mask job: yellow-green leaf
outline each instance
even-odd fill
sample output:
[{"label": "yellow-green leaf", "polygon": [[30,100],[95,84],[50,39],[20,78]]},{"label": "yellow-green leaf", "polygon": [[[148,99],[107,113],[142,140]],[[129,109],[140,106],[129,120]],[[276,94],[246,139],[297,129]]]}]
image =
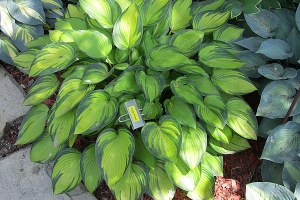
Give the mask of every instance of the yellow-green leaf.
[{"label": "yellow-green leaf", "polygon": [[201,161],[201,166],[205,166],[205,168],[210,169],[214,176],[223,176],[223,157],[224,156],[220,155],[210,147],[208,147],[206,151],[203,155]]},{"label": "yellow-green leaf", "polygon": [[84,73],[83,78],[82,78],[85,84],[95,84],[100,82],[106,79],[113,71],[112,69],[109,73],[108,68],[104,63],[98,62],[100,63],[95,63],[88,65]]},{"label": "yellow-green leaf", "polygon": [[117,92],[128,93],[136,93],[140,91],[140,89],[136,81],[136,76],[135,78],[136,71],[139,66],[131,66],[122,72],[122,73],[117,79],[113,88],[113,92],[119,93]]},{"label": "yellow-green leaf", "polygon": [[213,35],[213,39],[216,40],[223,41],[228,43],[238,39],[241,38],[244,31],[244,29],[238,27],[230,24],[226,24],[219,29],[215,31],[214,31]]},{"label": "yellow-green leaf", "polygon": [[214,126],[212,126],[208,124],[206,124],[206,127],[208,131],[208,133],[218,141],[223,142],[221,143],[226,143],[226,144],[230,143],[233,134],[230,128],[226,125],[221,129]]},{"label": "yellow-green leaf", "polygon": [[[87,25],[85,20],[75,17],[73,18],[69,18],[58,20],[55,24],[55,30],[83,30],[87,29]],[[87,37],[86,39],[88,39]]]},{"label": "yellow-green leaf", "polygon": [[29,74],[30,69],[33,61],[35,57],[40,51],[40,49],[36,48],[30,48],[23,51],[13,58],[14,65],[21,71],[24,73]]},{"label": "yellow-green leaf", "polygon": [[219,95],[219,91],[216,87],[211,81],[209,77],[206,75],[189,74],[187,77],[192,81],[201,94],[205,95]]},{"label": "yellow-green leaf", "polygon": [[156,159],[148,150],[145,146],[142,139],[141,134],[140,132],[135,132],[135,149],[134,156],[137,160],[141,161],[146,164],[149,168],[154,169],[156,163]]},{"label": "yellow-green leaf", "polygon": [[190,12],[190,7],[192,3],[192,0],[176,0],[171,3],[173,3],[171,11],[171,15],[170,28],[172,32],[175,32],[179,30],[184,29],[189,26],[192,18],[192,16]]}]

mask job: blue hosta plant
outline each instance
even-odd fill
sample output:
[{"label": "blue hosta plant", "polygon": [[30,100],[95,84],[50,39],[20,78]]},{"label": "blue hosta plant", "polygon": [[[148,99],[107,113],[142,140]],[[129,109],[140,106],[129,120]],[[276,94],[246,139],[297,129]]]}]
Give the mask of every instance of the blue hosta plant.
[{"label": "blue hosta plant", "polygon": [[[237,56],[242,48],[232,42],[242,38],[243,29],[227,22],[235,16],[222,7],[226,1],[206,1],[193,3],[189,0],[135,0],[80,0],[78,5],[69,7],[63,19],[56,22],[54,30],[50,30],[45,40],[34,40],[29,42],[26,49],[13,58],[14,64],[31,76],[38,76],[25,98],[24,105],[33,106],[24,118],[16,144],[32,143],[30,157],[32,161],[42,163],[54,161],[52,180],[54,195],[75,189],[82,179],[90,193],[94,191],[104,179],[117,199],[139,199],[145,192],[156,199],[172,199],[177,186],[186,191],[188,196],[193,199],[213,199],[214,176],[222,176],[222,154],[231,154],[249,148],[248,139],[256,140],[258,127],[255,115],[250,107],[240,96],[257,90],[249,78],[241,69],[247,63]],[[125,106],[134,98],[138,109],[127,107],[133,122],[140,121],[140,116],[145,122],[141,128],[133,129]],[[47,106],[42,102],[51,96],[57,90],[56,101],[52,107]],[[84,150],[75,148],[78,141],[85,142]]]}]

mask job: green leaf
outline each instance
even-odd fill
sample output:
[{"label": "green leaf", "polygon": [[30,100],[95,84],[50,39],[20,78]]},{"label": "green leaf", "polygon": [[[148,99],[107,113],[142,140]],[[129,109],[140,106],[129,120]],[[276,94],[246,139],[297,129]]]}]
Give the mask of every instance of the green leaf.
[{"label": "green leaf", "polygon": [[278,59],[282,60],[293,56],[293,54],[292,50],[287,42],[284,41],[279,39],[268,39],[263,42],[262,43],[260,47],[257,51],[256,53],[260,53],[272,59]]},{"label": "green leaf", "polygon": [[76,31],[72,32],[74,39],[80,50],[81,50],[89,56],[89,57],[97,59],[105,58],[108,56],[112,49],[112,44],[110,40],[107,36],[100,32],[95,30],[78,30],[80,31]]},{"label": "green leaf", "polygon": [[81,101],[78,107],[78,112],[77,110],[76,116],[75,129],[74,134],[79,134],[92,132],[103,128],[107,125],[114,120],[118,112],[118,103],[116,99],[110,97],[108,93],[102,90],[95,90],[84,97]]},{"label": "green leaf", "polygon": [[210,33],[218,29],[223,25],[226,23],[230,16],[230,12],[229,11],[223,12],[211,10],[207,11],[204,11],[199,13],[194,16],[192,24],[193,28],[194,29],[202,31],[206,34]]},{"label": "green leaf", "polygon": [[145,0],[140,9],[140,11],[142,19],[142,23],[144,27],[149,27],[154,25],[157,24],[165,18],[168,13],[170,7],[171,1],[167,0],[163,0],[157,1]]},{"label": "green leaf", "polygon": [[29,74],[30,69],[33,61],[35,57],[40,51],[40,49],[36,48],[30,48],[23,51],[16,56],[12,59],[14,64],[18,69],[24,73]]},{"label": "green leaf", "polygon": [[222,41],[228,43],[238,39],[242,37],[244,30],[244,29],[238,27],[230,24],[226,24],[219,29],[213,32],[213,39],[216,40]]},{"label": "green leaf", "polygon": [[230,18],[232,19],[237,17],[242,13],[242,9],[243,5],[242,2],[234,0],[228,0],[224,2],[221,7],[221,10],[228,11],[230,11],[231,15]]},{"label": "green leaf", "polygon": [[96,161],[96,157],[95,153],[96,151],[95,144],[92,144],[85,148],[85,149],[82,153],[80,163],[80,167],[81,171],[82,179],[88,191],[91,193],[100,185],[103,179]]},{"label": "green leaf", "polygon": [[206,150],[207,142],[207,136],[205,131],[198,122],[196,128],[186,127],[188,126],[182,126],[182,139],[180,147],[179,156],[190,169],[196,169],[199,164],[202,158],[202,157]]},{"label": "green leaf", "polygon": [[209,77],[204,75],[188,75],[187,77],[193,82],[200,93],[206,96],[207,95],[219,95],[219,91],[216,87],[211,81]]},{"label": "green leaf", "polygon": [[65,69],[71,65],[75,60],[77,57],[76,53],[72,46],[68,44],[59,42],[57,43],[53,43],[46,46],[37,55],[33,61],[30,71],[29,75],[31,76],[35,76],[39,75],[40,76],[49,74]]},{"label": "green leaf", "polygon": [[24,144],[29,143],[35,140],[41,135],[42,135],[44,129],[47,116],[49,109],[46,105],[41,103],[32,107],[31,108],[26,114],[24,117],[20,126],[20,131],[19,131],[17,140],[15,144]]},{"label": "green leaf", "polygon": [[205,122],[205,123],[222,129],[227,121],[227,112],[226,107],[221,97],[216,95],[209,95],[205,97],[204,98],[203,104],[197,105],[195,105],[195,111],[198,117]]},{"label": "green leaf", "polygon": [[297,72],[296,69],[292,68],[288,68],[290,67],[284,69],[281,64],[276,63],[273,63],[269,64],[263,65],[258,68],[258,72],[265,77],[269,79],[275,80],[286,79],[291,79],[296,77],[297,76]]},{"label": "green leaf", "polygon": [[223,176],[223,156],[220,155],[209,147],[208,146],[208,150],[205,152],[204,153],[201,160],[201,166],[203,166],[207,169],[210,169],[214,176]]},{"label": "green leaf", "polygon": [[117,129],[118,131],[111,129],[106,129],[101,132],[98,137],[96,143],[96,159],[102,175],[107,184],[111,188],[123,177],[126,170],[130,165],[134,151],[135,147],[134,138],[130,131],[124,128]]},{"label": "green leaf", "polygon": [[143,108],[142,109],[142,114],[145,120],[155,119],[159,118],[163,114],[163,110],[162,105],[158,102],[145,102],[145,104]]},{"label": "green leaf", "polygon": [[181,76],[183,77],[180,77],[175,80],[171,81],[170,86],[172,93],[176,95],[175,96],[184,101],[191,104],[202,105],[203,103],[202,97],[200,93],[197,89],[193,82],[189,79],[189,78]]},{"label": "green leaf", "polygon": [[256,13],[260,11],[258,7],[257,7],[260,2],[262,2],[262,3],[266,1],[264,0],[265,1],[259,0],[244,0],[243,3],[243,12],[246,14]]},{"label": "green leaf", "polygon": [[94,84],[99,83],[104,80],[108,77],[110,76],[113,71],[109,72],[108,69],[108,68],[104,63],[98,62],[100,63],[95,63],[88,65],[88,67],[86,69],[82,78],[85,84]]},{"label": "green leaf", "polygon": [[177,71],[183,74],[188,74],[203,75],[207,76],[207,74],[203,68],[201,67],[200,63],[190,63],[192,64],[188,64],[182,65],[176,68],[175,71]]},{"label": "green leaf", "polygon": [[281,7],[280,2],[281,2],[283,1],[273,0],[262,0],[260,4],[262,8],[270,10],[273,9],[280,9]]},{"label": "green leaf", "polygon": [[298,181],[300,180],[300,161],[284,161],[284,165],[282,173],[283,183],[286,188],[293,192],[294,192]]},{"label": "green leaf", "polygon": [[149,174],[149,181],[148,185],[147,194],[148,194],[155,199],[166,200],[172,200],[175,194],[176,190],[176,189],[172,182],[168,177],[168,176],[165,171],[165,165],[164,161],[160,160],[157,160],[156,164],[154,169],[150,169]]},{"label": "green leaf", "polygon": [[144,164],[140,163],[135,164],[131,163],[128,167],[122,178],[114,185],[113,185],[111,189],[116,199],[140,199],[144,193],[148,182],[148,170]]},{"label": "green leaf", "polygon": [[130,49],[131,49],[137,46],[140,42],[142,38],[143,27],[142,23],[142,19],[139,12],[137,5],[133,3],[132,5],[127,8],[117,20],[114,26],[113,31],[113,41],[116,47],[123,50]]},{"label": "green leaf", "polygon": [[284,166],[283,163],[277,163],[267,160],[262,160],[261,170],[262,180],[265,182],[270,182],[278,184],[283,185],[282,175],[282,171]]},{"label": "green leaf", "polygon": [[190,25],[190,22],[192,18],[192,16],[190,12],[190,5],[192,4],[192,0],[176,0],[172,2],[171,14],[170,27],[172,33],[173,31],[173,33],[178,31],[184,29]]},{"label": "green leaf", "polygon": [[[147,59],[146,61],[148,66],[153,69],[157,71],[165,71],[169,70],[174,69],[185,64],[191,64],[191,61],[182,53],[176,47],[169,45],[167,45],[163,44],[165,45],[160,45],[155,47],[151,50],[150,55]],[[168,58],[172,58],[171,60]]]},{"label": "green leaf", "polygon": [[197,2],[199,1],[195,2],[195,0],[191,6],[192,8],[192,14],[194,14],[194,15],[201,12],[211,10],[217,10],[223,3],[224,5],[225,0],[205,0],[207,1],[203,1]]},{"label": "green leaf", "polygon": [[92,18],[97,20],[97,21],[102,27],[107,28],[113,28],[115,22],[121,13],[121,9],[119,5],[116,1],[110,0],[79,0],[80,5],[87,14]]},{"label": "green leaf", "polygon": [[136,132],[135,135],[135,148],[134,157],[140,161],[141,161],[146,164],[149,168],[154,169],[155,167],[156,162],[156,158],[148,151],[144,144],[142,139],[141,134],[140,132]]},{"label": "green leaf", "polygon": [[156,157],[163,160],[172,162],[176,162],[181,138],[181,127],[179,123],[172,117],[167,115],[164,115],[159,119],[159,123],[157,124],[154,122],[147,122],[143,128],[141,132],[143,141],[147,149]]},{"label": "green leaf", "polygon": [[71,148],[67,148],[59,154],[59,157],[55,162],[53,166],[52,175],[52,181],[53,193],[55,194],[59,194],[68,192],[72,190],[79,185],[79,184],[81,180],[80,163],[81,154],[78,150]]},{"label": "green leaf", "polygon": [[58,30],[75,30],[73,31],[83,30],[87,29],[87,25],[85,20],[81,19],[76,17],[77,18],[73,17],[75,18],[70,18],[62,19],[56,22],[55,25],[55,29]]},{"label": "green leaf", "polygon": [[216,140],[226,144],[230,143],[230,142],[232,138],[232,134],[233,136],[231,129],[226,125],[221,129],[214,126],[208,125],[210,124],[206,124],[206,127],[210,135],[216,139]]},{"label": "green leaf", "polygon": [[227,125],[232,129],[238,134],[243,137],[248,139],[252,139],[256,140],[257,138],[258,126],[256,118],[250,106],[243,100],[239,98],[232,98],[226,103],[226,107],[228,112]]},{"label": "green leaf", "polygon": [[131,66],[129,67],[121,73],[117,79],[113,88],[113,92],[132,93],[137,93],[141,90],[140,89],[136,81],[136,76],[135,78],[136,70],[137,70],[139,66]]},{"label": "green leaf", "polygon": [[35,141],[33,143],[31,147],[30,154],[30,161],[38,163],[49,163],[56,159],[58,153],[59,153],[64,149],[66,145],[64,144],[54,147],[51,137],[48,131],[44,131],[44,132],[41,137],[40,137]]},{"label": "green leaf", "polygon": [[192,106],[185,102],[174,96],[170,99],[166,99],[164,102],[164,105],[166,114],[173,116],[181,125],[186,125],[193,128],[196,128],[196,117],[195,112]]},{"label": "green leaf", "polygon": [[82,10],[80,6],[71,4],[68,4],[68,5],[65,11],[64,17],[67,18],[76,18],[85,19],[85,14]]},{"label": "green leaf", "polygon": [[211,77],[213,84],[215,84],[218,88],[226,93],[236,95],[241,95],[253,92],[253,91],[257,90],[255,86],[253,85],[251,81],[244,73],[239,70],[225,69],[220,69],[216,68],[216,70],[215,68]]},{"label": "green leaf", "polygon": [[53,94],[56,90],[59,85],[59,82],[55,74],[49,74],[49,75],[41,76],[33,83],[28,92],[23,103],[23,105],[27,106],[30,105],[35,105],[42,102]]},{"label": "green leaf", "polygon": [[260,159],[264,159],[272,161],[278,163],[283,163],[284,161],[288,161],[299,160],[298,153],[299,153],[300,141],[299,133],[300,131],[300,124],[290,121],[283,125],[278,126],[274,129],[272,131],[268,137],[263,151]]},{"label": "green leaf", "polygon": [[284,186],[273,183],[265,182],[252,182],[254,183],[247,184],[246,187],[246,199],[266,200],[294,200],[294,196],[293,193],[286,188]]}]

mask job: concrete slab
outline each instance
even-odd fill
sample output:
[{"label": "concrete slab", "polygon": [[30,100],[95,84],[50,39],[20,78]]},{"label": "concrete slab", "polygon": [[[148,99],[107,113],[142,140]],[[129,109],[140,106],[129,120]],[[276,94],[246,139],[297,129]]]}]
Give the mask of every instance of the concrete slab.
[{"label": "concrete slab", "polygon": [[15,200],[19,199],[26,200],[89,200],[96,200],[96,198],[86,190],[86,189],[82,184],[78,186],[75,190],[66,194],[53,195],[52,191],[51,174],[51,170],[52,168],[50,164],[39,164],[31,162],[29,158],[30,148],[26,148],[8,156],[4,158],[0,159],[0,199],[11,200]]},{"label": "concrete slab", "polygon": [[9,122],[27,113],[27,111],[31,108],[28,106],[22,106],[23,100],[24,102],[25,93],[21,87],[19,85],[1,65],[0,66],[0,138],[1,138],[3,134],[3,130],[6,124],[6,122]]}]

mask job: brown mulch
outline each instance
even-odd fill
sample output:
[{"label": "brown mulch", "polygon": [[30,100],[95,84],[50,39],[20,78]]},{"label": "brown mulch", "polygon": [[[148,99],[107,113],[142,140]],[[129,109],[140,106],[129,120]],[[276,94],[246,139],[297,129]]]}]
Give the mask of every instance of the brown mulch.
[{"label": "brown mulch", "polygon": [[[247,183],[261,181],[261,177],[260,172],[261,162],[259,159],[264,146],[265,140],[260,138],[256,141],[249,141],[251,148],[236,154],[230,155],[224,155],[224,177],[216,177],[215,188],[215,200],[239,200],[245,198],[245,187]],[[6,133],[0,141],[0,157],[4,157],[29,145],[14,145],[18,133],[21,120],[17,120],[7,128]],[[4,65],[5,68],[11,75],[21,86],[27,93],[30,87],[30,86],[36,78],[31,78],[21,72],[12,66]],[[97,199],[106,200],[114,200],[114,198],[104,181],[93,193]],[[177,189],[176,193],[173,199],[178,200],[189,199],[181,189]],[[55,99],[54,95],[44,102],[45,103],[50,106],[54,103]],[[149,200],[152,198],[145,194],[141,199],[145,200]]]}]

